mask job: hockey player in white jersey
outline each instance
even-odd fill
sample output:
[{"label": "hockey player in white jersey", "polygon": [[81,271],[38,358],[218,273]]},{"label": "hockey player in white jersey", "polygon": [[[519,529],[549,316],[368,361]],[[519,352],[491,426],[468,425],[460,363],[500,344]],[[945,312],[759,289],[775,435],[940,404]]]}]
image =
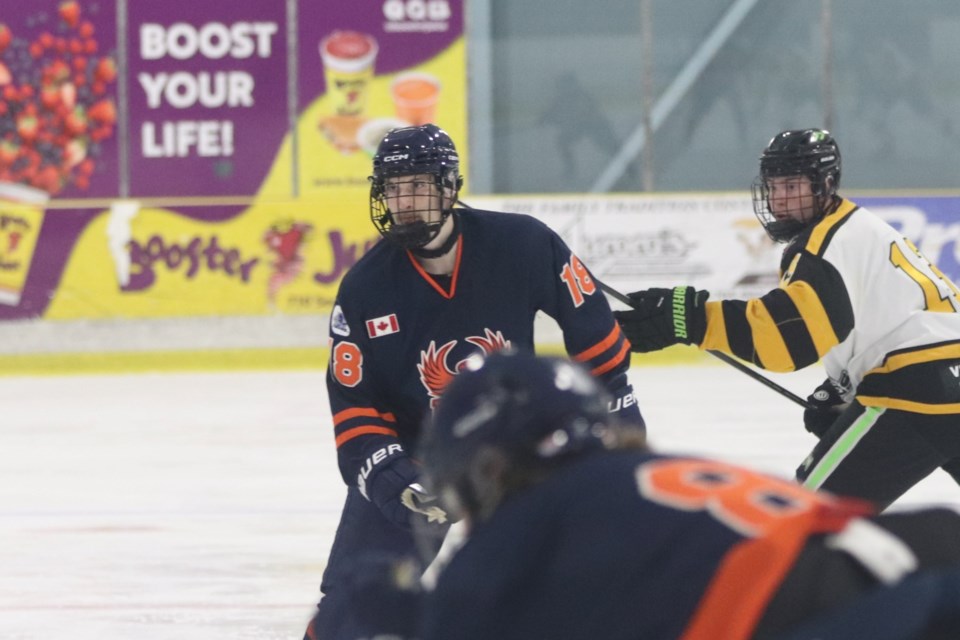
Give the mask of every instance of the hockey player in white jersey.
[{"label": "hockey player in white jersey", "polygon": [[805,427],[821,439],[797,471],[798,480],[810,487],[872,500],[882,509],[940,466],[960,481],[960,292],[908,239],[873,214],[837,194],[841,172],[841,156],[835,139],[824,129],[782,131],[772,139],[760,157],[760,173],[753,185],[754,211],[772,239],[787,244],[781,259],[781,285],[758,299],[707,301],[710,293],[687,287],[642,290],[629,294],[634,309],[615,313],[635,351],[646,352],[681,343],[731,354],[766,369],[787,373],[823,360],[828,378],[808,399],[815,407],[804,412]]}]

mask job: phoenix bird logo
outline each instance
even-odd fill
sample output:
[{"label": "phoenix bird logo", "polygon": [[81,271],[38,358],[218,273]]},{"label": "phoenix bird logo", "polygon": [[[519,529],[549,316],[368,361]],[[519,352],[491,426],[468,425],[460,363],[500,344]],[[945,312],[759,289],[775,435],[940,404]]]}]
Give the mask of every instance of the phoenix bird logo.
[{"label": "phoenix bird logo", "polygon": [[[444,390],[456,374],[460,372],[469,358],[465,358],[457,362],[452,368],[448,363],[448,356],[457,344],[458,340],[452,340],[438,347],[435,341],[431,341],[426,350],[421,352],[420,362],[417,366],[421,382],[427,391],[430,398],[430,408],[434,408]],[[497,351],[511,346],[510,341],[504,338],[501,332],[484,328],[484,336],[472,336],[465,338],[465,341],[479,348],[485,356]]]}]

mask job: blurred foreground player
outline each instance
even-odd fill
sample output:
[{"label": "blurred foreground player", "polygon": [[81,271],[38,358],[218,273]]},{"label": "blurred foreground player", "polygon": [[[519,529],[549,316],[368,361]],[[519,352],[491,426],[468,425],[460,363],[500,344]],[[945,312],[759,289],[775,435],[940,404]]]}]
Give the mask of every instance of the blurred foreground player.
[{"label": "blurred foreground player", "polygon": [[940,466],[960,482],[960,303],[957,287],[902,234],[862,207],[838,195],[841,172],[840,150],[829,132],[819,129],[782,131],[773,138],[760,156],[760,173],[753,186],[754,211],[773,240],[787,243],[781,258],[781,285],[758,299],[707,301],[709,293],[688,287],[643,290],[629,294],[635,308],[615,314],[636,351],[647,352],[682,343],[731,354],[766,369],[783,372],[797,370],[823,359],[828,378],[808,399],[815,407],[804,412],[805,427],[821,439],[796,473],[806,487],[869,499],[883,509]]},{"label": "blurred foreground player", "polygon": [[411,455],[418,443],[422,421],[468,357],[509,347],[534,350],[534,318],[541,311],[558,321],[568,354],[585,364],[611,393],[611,409],[624,421],[643,425],[626,373],[629,366],[629,346],[589,271],[554,232],[531,217],[455,207],[461,183],[458,152],[448,134],[433,124],[394,130],[383,139],[374,158],[371,180],[371,219],[383,238],[344,276],[330,319],[331,356],[327,379],[340,471],[348,487],[347,499],[321,586],[323,595],[306,637],[324,640],[354,640],[363,634],[348,586],[363,555],[413,555],[417,552],[411,526],[423,522],[442,534],[447,516],[419,482],[420,468]]},{"label": "blurred foreground player", "polygon": [[[428,597],[423,640],[554,639],[650,640],[654,639],[727,640],[776,638],[824,615],[836,616],[868,594],[935,566],[956,570],[960,557],[960,514],[946,510],[875,516],[869,503],[838,498],[721,462],[652,453],[638,430],[618,424],[606,410],[608,396],[580,366],[570,361],[502,352],[466,369],[451,383],[422,439],[425,479],[448,512],[464,517],[470,530],[466,542],[441,573],[435,590]],[[951,590],[957,579],[931,589],[937,598],[946,593],[947,605],[933,607],[900,638],[955,638],[960,614],[960,593]],[[940,634],[943,615],[948,616],[948,635]]]}]

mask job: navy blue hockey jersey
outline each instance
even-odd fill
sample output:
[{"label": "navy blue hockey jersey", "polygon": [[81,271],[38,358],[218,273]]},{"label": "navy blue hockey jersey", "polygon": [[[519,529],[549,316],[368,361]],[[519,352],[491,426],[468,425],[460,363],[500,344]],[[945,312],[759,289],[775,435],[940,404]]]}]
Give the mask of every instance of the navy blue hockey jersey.
[{"label": "navy blue hockey jersey", "polygon": [[439,577],[435,590],[428,597],[422,637],[426,640],[527,640],[531,638],[627,640],[746,640],[810,535],[841,530],[851,518],[871,513],[868,505],[806,490],[798,485],[717,461],[662,456],[635,450],[593,454],[570,464],[540,484],[508,498],[488,520],[476,525]]},{"label": "navy blue hockey jersey", "polygon": [[408,252],[380,241],[347,273],[342,282],[330,321],[331,352],[327,380],[341,474],[348,485],[358,486],[365,495],[365,479],[378,468],[387,467],[395,457],[413,455],[425,413],[430,410],[466,358],[477,353],[488,353],[509,346],[523,350],[534,350],[534,317],[539,310],[554,318],[562,330],[566,351],[593,371],[611,390],[622,418],[636,423],[642,420],[625,373],[629,366],[629,345],[613,317],[607,301],[587,269],[556,233],[532,217],[516,214],[457,209],[461,233],[452,277],[441,279],[427,274]]}]

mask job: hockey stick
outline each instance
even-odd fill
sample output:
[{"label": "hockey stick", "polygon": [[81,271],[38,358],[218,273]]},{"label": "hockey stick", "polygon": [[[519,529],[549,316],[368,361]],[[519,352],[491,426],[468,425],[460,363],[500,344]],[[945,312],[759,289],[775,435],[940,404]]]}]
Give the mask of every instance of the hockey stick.
[{"label": "hockey stick", "polygon": [[[816,409],[814,405],[785,388],[781,386],[733,358],[724,353],[712,350],[705,350],[710,354],[733,367],[802,407],[806,409]],[[593,279],[605,293],[628,306],[633,308],[631,301],[627,296],[594,277]],[[468,209],[473,208],[458,199],[456,203]]]},{"label": "hockey stick", "polygon": [[[707,352],[775,391],[781,395],[806,409],[815,409],[814,405],[772,381],[735,359],[722,352],[707,350]],[[632,308],[633,308],[630,298],[595,278],[593,279],[605,293]]]}]

